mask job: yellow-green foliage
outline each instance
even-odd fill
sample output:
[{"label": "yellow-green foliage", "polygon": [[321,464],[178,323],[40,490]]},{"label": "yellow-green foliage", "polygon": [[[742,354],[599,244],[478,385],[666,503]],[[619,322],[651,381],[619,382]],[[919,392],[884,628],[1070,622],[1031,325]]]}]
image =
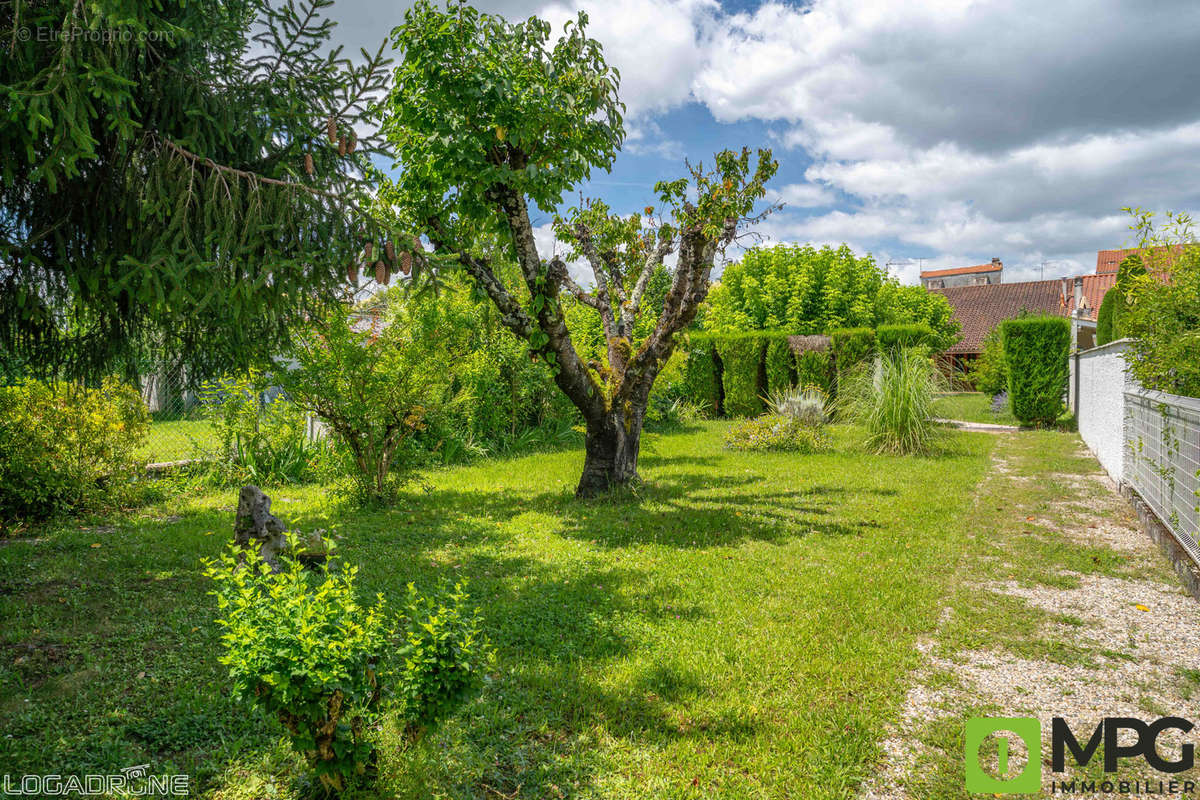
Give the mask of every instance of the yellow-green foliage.
[{"label": "yellow-green foliage", "polygon": [[106,379],[98,390],[66,383],[55,386],[32,380],[16,386],[0,388],[0,502],[0,519],[45,517],[58,511],[93,508],[117,498],[138,465],[134,454],[149,428],[149,415],[138,391],[113,379]]},{"label": "yellow-green foliage", "polygon": [[725,437],[725,447],[732,450],[755,451],[779,451],[801,453],[813,453],[826,452],[831,449],[831,440],[822,427],[809,425],[798,417],[779,414],[768,414],[743,421],[732,428]]}]

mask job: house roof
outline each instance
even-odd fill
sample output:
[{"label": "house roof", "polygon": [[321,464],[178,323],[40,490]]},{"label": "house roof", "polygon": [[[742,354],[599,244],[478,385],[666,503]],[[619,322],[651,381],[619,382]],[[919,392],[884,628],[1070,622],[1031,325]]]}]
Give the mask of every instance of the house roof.
[{"label": "house roof", "polygon": [[922,278],[940,277],[1001,271],[1003,268],[1002,264],[996,263],[989,263],[974,266],[960,267],[925,271],[921,271],[920,276]]},{"label": "house roof", "polygon": [[1023,311],[1035,314],[1049,314],[1065,316],[1069,313],[1068,299],[1072,296],[1064,292],[1064,281],[1060,279],[955,287],[931,290],[942,293],[953,307],[955,317],[961,325],[960,340],[945,352],[949,354],[968,354],[981,352],[984,339],[993,328],[1002,321],[1016,317]]},{"label": "house roof", "polygon": [[1143,260],[1149,260],[1148,256],[1162,257],[1166,255],[1178,255],[1182,249],[1182,245],[1168,246],[1164,245],[1144,248],[1130,248],[1098,251],[1097,258],[1096,274],[1115,273],[1124,259],[1131,254],[1139,254],[1143,256]]}]

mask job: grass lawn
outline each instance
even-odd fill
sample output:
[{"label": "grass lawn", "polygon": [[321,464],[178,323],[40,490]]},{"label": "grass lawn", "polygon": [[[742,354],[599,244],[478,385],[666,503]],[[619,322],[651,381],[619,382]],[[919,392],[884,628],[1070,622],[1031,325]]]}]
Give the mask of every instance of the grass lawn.
[{"label": "grass lawn", "polygon": [[146,440],[137,451],[138,458],[150,463],[176,461],[195,457],[198,449],[214,449],[218,444],[216,432],[210,421],[203,420],[152,421]]},{"label": "grass lawn", "polygon": [[[858,452],[847,429],[835,430],[839,452],[817,456],[738,454],[720,449],[727,423],[711,422],[682,433],[645,437],[642,464],[646,487],[618,501],[579,503],[571,497],[583,456],[575,449],[428,473],[388,512],[340,510],[319,486],[273,490],[275,513],[300,529],[332,527],[348,560],[361,566],[361,589],[399,600],[409,580],[424,588],[446,579],[467,578],[498,654],[481,696],[419,745],[404,749],[385,732],[378,796],[459,798],[850,797],[875,767],[885,723],[896,716],[918,657],[913,641],[935,628],[970,533],[973,498],[996,437],[950,432],[946,453],[932,458],[873,456]],[[303,769],[281,740],[277,724],[233,703],[224,693],[212,599],[200,564],[229,541],[236,492],[181,497],[131,517],[58,525],[0,545],[0,699],[0,771],[87,774],[150,762],[152,772],[186,771],[199,795],[220,797],[292,797]]]},{"label": "grass lawn", "polygon": [[991,397],[981,392],[963,393],[943,394],[938,397],[935,404],[935,414],[942,418],[973,422],[1012,425],[1019,425],[1007,404],[999,415],[991,410]]}]

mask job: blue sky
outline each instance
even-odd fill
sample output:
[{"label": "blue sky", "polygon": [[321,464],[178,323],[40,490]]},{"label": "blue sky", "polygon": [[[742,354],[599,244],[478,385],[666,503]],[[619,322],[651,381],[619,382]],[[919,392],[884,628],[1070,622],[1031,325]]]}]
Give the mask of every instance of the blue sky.
[{"label": "blue sky", "polygon": [[[1010,280],[1052,276],[1091,272],[1097,251],[1130,243],[1124,206],[1196,212],[1200,203],[1200,3],[1190,0],[925,0],[813,0],[803,4],[725,0],[480,0],[479,7],[510,16],[539,15],[557,24],[585,9],[610,61],[621,70],[629,138],[610,174],[597,174],[583,192],[630,213],[648,204],[655,180],[682,176],[684,158],[704,159],[723,147],[772,147],[781,165],[772,190],[786,207],[760,227],[768,241],[841,243],[872,253],[905,282],[916,282],[918,269],[982,263],[1000,256]],[[383,0],[338,0],[331,13],[341,23],[335,37],[354,46],[371,44],[401,19],[406,4]],[[538,241],[554,246],[548,229]]]}]

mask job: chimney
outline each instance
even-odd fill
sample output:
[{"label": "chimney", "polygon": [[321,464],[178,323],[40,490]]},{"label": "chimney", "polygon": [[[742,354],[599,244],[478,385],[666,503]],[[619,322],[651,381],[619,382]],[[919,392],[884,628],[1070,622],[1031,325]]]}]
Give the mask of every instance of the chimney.
[{"label": "chimney", "polygon": [[995,266],[1002,267],[1002,263],[1000,257],[993,257],[990,262]]},{"label": "chimney", "polygon": [[1074,277],[1074,315],[1078,316],[1082,316],[1082,305],[1084,301],[1083,292],[1083,277]]}]

